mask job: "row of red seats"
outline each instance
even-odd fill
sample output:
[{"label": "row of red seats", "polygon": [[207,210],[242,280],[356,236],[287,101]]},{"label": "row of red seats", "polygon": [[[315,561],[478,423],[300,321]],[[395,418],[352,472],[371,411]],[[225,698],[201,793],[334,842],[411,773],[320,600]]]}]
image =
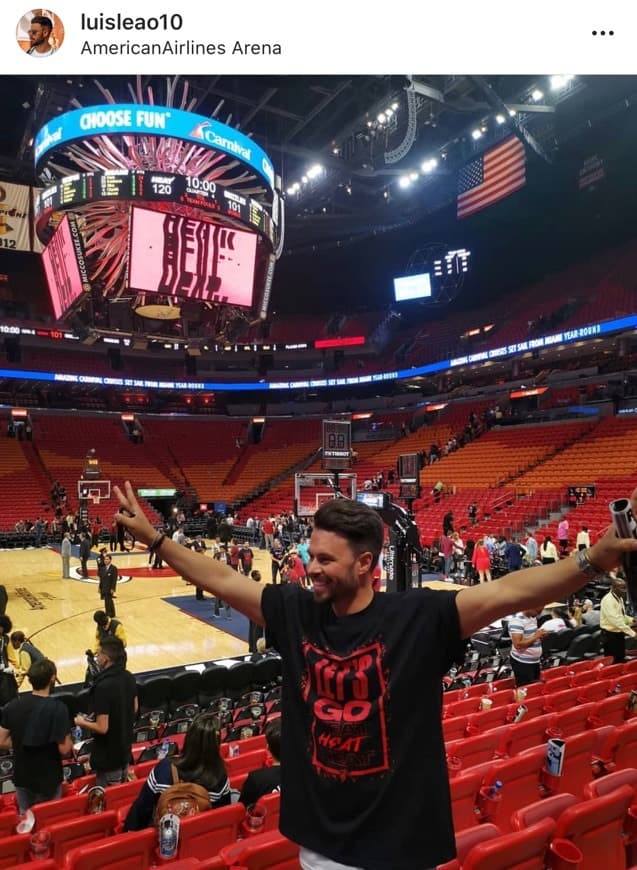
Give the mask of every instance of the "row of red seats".
[{"label": "row of red seats", "polygon": [[566,792],[531,802],[513,811],[509,817],[502,818],[498,810],[497,826],[491,822],[466,828],[456,835],[457,859],[440,866],[437,870],[502,870],[513,867],[517,870],[542,870],[547,867],[557,870],[598,870],[603,867],[607,870],[635,870],[637,859],[637,769],[629,768],[588,783],[584,788],[582,797]]},{"label": "row of red seats", "polygon": [[[246,809],[239,803],[181,820],[178,852],[175,860],[161,863],[176,869],[189,867],[216,870],[231,868],[249,870],[263,870],[267,867],[291,870],[298,868],[298,847],[278,833],[278,809],[279,793],[261,799],[260,803],[266,808],[266,825],[263,833],[238,841],[239,836],[247,833],[243,827]],[[46,861],[29,862],[30,834],[22,834],[0,840],[0,868],[19,867],[40,869],[89,870],[116,867],[120,870],[146,870],[156,865],[158,834],[154,828],[120,834],[115,834],[117,817],[113,810],[53,825],[47,829],[51,835],[52,858]]]}]

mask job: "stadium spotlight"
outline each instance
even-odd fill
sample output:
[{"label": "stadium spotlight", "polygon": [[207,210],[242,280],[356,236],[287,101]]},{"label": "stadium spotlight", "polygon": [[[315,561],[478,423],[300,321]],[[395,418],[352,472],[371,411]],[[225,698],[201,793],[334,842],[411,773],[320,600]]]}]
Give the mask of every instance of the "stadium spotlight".
[{"label": "stadium spotlight", "polygon": [[566,86],[574,77],[573,75],[552,75],[550,78],[550,86],[552,90],[559,90]]},{"label": "stadium spotlight", "polygon": [[413,182],[417,180],[419,176],[417,172],[413,171],[409,174],[409,179],[412,183]]},{"label": "stadium spotlight", "polygon": [[437,158],[431,158],[426,160],[422,163],[421,167],[422,173],[429,174],[434,171],[438,164]]},{"label": "stadium spotlight", "polygon": [[410,177],[404,175],[399,178],[399,182],[398,182],[401,189],[405,189],[409,187],[412,183]]},{"label": "stadium spotlight", "polygon": [[537,88],[532,91],[531,96],[534,102],[539,102],[544,96],[543,92]]},{"label": "stadium spotlight", "polygon": [[479,129],[474,129],[471,134],[472,138],[477,141],[478,140],[483,136],[482,131]]},{"label": "stadium spotlight", "polygon": [[377,119],[378,123],[382,125],[382,124],[386,123],[387,119],[386,114],[382,112],[377,115]]},{"label": "stadium spotlight", "polygon": [[498,124],[501,125],[505,123],[506,119],[504,115],[500,114],[497,114],[495,119]]}]

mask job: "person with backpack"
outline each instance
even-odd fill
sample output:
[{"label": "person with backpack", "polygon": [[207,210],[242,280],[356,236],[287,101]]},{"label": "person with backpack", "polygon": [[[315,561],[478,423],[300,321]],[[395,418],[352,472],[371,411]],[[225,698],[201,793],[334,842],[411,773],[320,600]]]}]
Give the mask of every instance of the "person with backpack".
[{"label": "person with backpack", "polygon": [[152,770],[128,813],[124,825],[124,831],[139,830],[158,823],[163,815],[171,811],[179,815],[188,815],[231,804],[231,789],[225,766],[220,754],[220,723],[216,715],[205,711],[194,718],[186,734],[182,755],[174,759],[167,757],[159,761]]},{"label": "person with backpack", "polygon": [[10,637],[10,642],[17,655],[18,664],[15,670],[15,677],[18,687],[21,686],[30,669],[32,663],[43,660],[46,656],[29,641],[26,638],[24,632],[20,631],[14,631]]}]

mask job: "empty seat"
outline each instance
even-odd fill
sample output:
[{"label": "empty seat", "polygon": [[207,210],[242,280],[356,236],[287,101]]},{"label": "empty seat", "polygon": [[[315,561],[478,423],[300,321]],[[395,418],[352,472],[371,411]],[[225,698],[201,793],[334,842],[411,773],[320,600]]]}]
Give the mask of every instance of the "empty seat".
[{"label": "empty seat", "polygon": [[138,688],[139,696],[139,706],[140,712],[150,711],[156,709],[167,710],[171,699],[171,694],[173,682],[171,677],[167,675],[159,675],[161,676],[152,677],[139,684]]},{"label": "empty seat", "polygon": [[241,695],[244,691],[249,689],[255,681],[255,665],[250,662],[239,662],[228,669],[226,679],[226,689],[230,697],[236,698]]},{"label": "empty seat", "polygon": [[598,680],[582,686],[578,686],[578,702],[584,704],[590,702],[598,702],[604,700],[608,697],[609,685],[610,681],[604,680]]},{"label": "empty seat", "polygon": [[173,710],[181,705],[198,702],[201,675],[195,671],[186,671],[172,676],[171,697],[171,707]]},{"label": "empty seat", "polygon": [[547,711],[558,712],[572,708],[577,703],[578,693],[578,688],[569,689],[553,693],[546,697],[546,707]]},{"label": "empty seat", "polygon": [[499,805],[496,817],[492,820],[504,830],[510,830],[510,819],[512,814],[516,809],[535,802],[542,797],[540,789],[540,779],[545,760],[545,746],[534,748],[515,758],[504,759],[494,763],[485,777],[485,787],[488,788],[499,780],[502,784]]},{"label": "empty seat", "polygon": [[30,834],[18,834],[5,837],[0,840],[0,868],[12,868],[18,864],[29,861],[30,855]]},{"label": "empty seat", "polygon": [[555,714],[551,723],[551,729],[561,732],[560,736],[565,737],[575,735],[587,729],[587,721],[596,705],[593,702],[589,703],[578,705],[571,709]]},{"label": "empty seat", "polygon": [[280,811],[280,790],[270,794],[264,795],[258,799],[258,806],[263,808],[266,814],[263,828],[263,832],[274,831],[278,831]]},{"label": "empty seat", "polygon": [[283,836],[277,831],[264,833],[241,841],[222,850],[221,856],[225,861],[227,866],[235,866],[245,868],[245,870],[299,870],[299,847]]},{"label": "empty seat", "polygon": [[179,838],[178,857],[203,859],[216,854],[225,846],[237,840],[239,828],[245,814],[245,809],[242,804],[237,803],[203,812],[181,820]]},{"label": "empty seat", "polygon": [[12,835],[15,833],[15,829],[18,822],[18,813],[14,810],[9,810],[4,812],[0,813],[0,838]]},{"label": "empty seat", "polygon": [[546,730],[551,726],[553,715],[545,715],[530,719],[524,718],[518,723],[509,725],[507,729],[503,734],[500,749],[501,753],[511,757],[515,756],[546,741]]},{"label": "empty seat", "polygon": [[111,870],[115,868],[119,870],[145,870],[152,865],[155,848],[157,844],[157,831],[153,828],[148,828],[141,831],[124,833],[81,846],[72,850],[67,854],[65,870]]},{"label": "empty seat", "polygon": [[597,703],[591,715],[591,723],[593,727],[597,726],[610,725],[619,726],[623,725],[626,719],[629,693],[622,693],[613,695]]},{"label": "empty seat", "polygon": [[547,797],[514,811],[511,817],[511,825],[514,831],[522,831],[548,817],[557,822],[564,810],[578,803],[578,798],[571,794],[565,793]]},{"label": "empty seat", "polygon": [[445,742],[452,741],[460,738],[465,735],[468,723],[471,717],[465,715],[442,719],[442,723],[443,733]]},{"label": "empty seat", "polygon": [[610,793],[625,785],[630,786],[634,790],[633,803],[637,795],[637,768],[633,767],[615,771],[593,780],[585,787],[584,792],[585,799],[590,799],[602,796]]},{"label": "empty seat", "polygon": [[105,806],[108,811],[117,811],[119,808],[130,805],[136,798],[144,783],[144,779],[138,779],[109,787],[105,791]]},{"label": "empty seat", "polygon": [[545,866],[545,856],[556,827],[555,822],[549,818],[544,820],[522,832],[509,833],[495,839],[491,839],[474,846],[467,856],[462,866],[462,870],[520,870],[542,870]]},{"label": "empty seat", "polygon": [[632,767],[637,763],[637,718],[614,729],[607,737],[599,750],[599,756],[604,765],[611,765],[615,768],[620,769]]},{"label": "empty seat", "polygon": [[461,760],[463,770],[494,759],[507,725],[488,732],[448,743],[446,749],[448,757],[455,757]]},{"label": "empty seat", "polygon": [[114,835],[118,821],[116,812],[110,811],[97,814],[92,814],[76,820],[71,820],[47,827],[51,835],[52,855],[59,867],[63,866],[66,856],[72,849],[97,840]]},{"label": "empty seat", "polygon": [[51,825],[67,820],[75,819],[79,816],[86,814],[88,802],[87,794],[65,797],[59,800],[49,801],[34,805],[32,811],[36,820],[36,828],[40,830]]},{"label": "empty seat", "polygon": [[629,785],[625,785],[607,795],[582,802],[565,810],[557,822],[556,836],[571,840],[581,851],[584,856],[579,870],[624,870],[626,863],[625,847],[622,838],[625,817],[633,798],[634,791]]},{"label": "empty seat", "polygon": [[224,666],[214,664],[206,667],[200,676],[199,689],[199,703],[203,705],[208,703],[213,699],[223,696],[225,689],[228,671]]},{"label": "empty seat", "polygon": [[552,790],[558,793],[570,793],[578,798],[582,797],[585,786],[592,780],[592,769],[591,764],[596,736],[594,731],[588,731],[564,739],[564,757],[561,776],[551,778]]},{"label": "empty seat", "polygon": [[476,734],[490,731],[506,724],[509,720],[509,706],[500,706],[468,716],[467,731],[467,736],[471,736]]},{"label": "empty seat", "polygon": [[473,827],[478,822],[480,817],[477,808],[477,798],[483,777],[481,772],[468,771],[450,779],[451,800],[454,828],[456,832]]},{"label": "empty seat", "polygon": [[473,847],[479,843],[494,839],[501,836],[501,832],[495,825],[488,823],[484,823],[458,832],[456,828],[455,840],[457,857],[451,861],[442,865],[438,865],[437,870],[461,870],[463,864],[466,857]]}]

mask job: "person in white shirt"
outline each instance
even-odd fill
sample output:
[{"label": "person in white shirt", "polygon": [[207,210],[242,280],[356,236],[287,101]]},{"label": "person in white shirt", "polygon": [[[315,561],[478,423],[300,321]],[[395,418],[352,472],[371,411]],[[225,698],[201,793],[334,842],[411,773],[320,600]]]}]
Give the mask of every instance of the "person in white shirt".
[{"label": "person in white shirt", "polygon": [[542,623],[541,628],[546,632],[550,633],[564,630],[569,627],[564,619],[560,614],[560,611],[556,609],[551,609],[551,618]]},{"label": "person in white shirt", "polygon": [[585,599],[582,606],[582,618],[583,624],[594,627],[600,627],[600,622],[601,614],[600,610],[595,610],[591,599]]},{"label": "person in white shirt", "polygon": [[55,52],[55,46],[52,42],[53,21],[47,16],[35,16],[31,21],[28,33],[30,44],[27,54],[33,57],[43,58],[52,56]]},{"label": "person in white shirt", "polygon": [[577,535],[576,542],[576,546],[578,550],[582,550],[587,549],[590,545],[590,537],[587,526],[583,526]]}]

